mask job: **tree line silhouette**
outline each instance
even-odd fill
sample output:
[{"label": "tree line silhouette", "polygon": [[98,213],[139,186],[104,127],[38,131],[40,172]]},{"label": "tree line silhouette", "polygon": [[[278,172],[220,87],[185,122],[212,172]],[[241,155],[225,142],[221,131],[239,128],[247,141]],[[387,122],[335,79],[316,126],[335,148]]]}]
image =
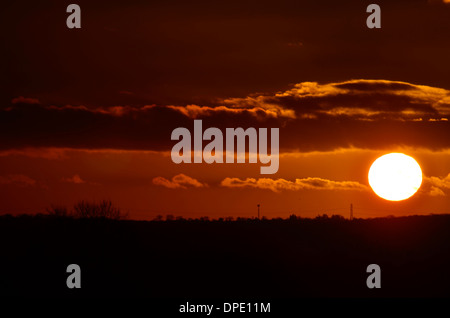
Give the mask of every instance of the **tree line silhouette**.
[{"label": "tree line silhouette", "polygon": [[[0,216],[0,241],[2,245],[2,261],[0,265],[0,296],[37,297],[211,297],[392,297],[424,296],[449,297],[450,276],[445,274],[450,266],[450,215],[408,216],[350,220],[341,216],[322,214],[315,218],[303,218],[292,214],[287,218],[207,218],[187,219],[171,215],[158,217],[151,221],[126,220],[126,214],[107,199],[99,202],[80,201],[69,208],[53,206],[45,214],[16,216],[6,215]],[[69,264],[79,264],[82,272],[82,288],[76,291],[67,289],[65,270]],[[378,264],[382,271],[382,288],[376,291],[366,288],[366,269],[369,264]]]},{"label": "tree line silhouette", "polygon": [[[46,209],[46,214],[35,214],[36,217],[71,218],[78,219],[98,219],[121,220],[127,219],[129,215],[128,213],[124,212],[113,204],[111,200],[104,199],[99,202],[82,200],[74,204],[71,210],[65,205],[52,205]],[[159,214],[151,220],[160,222],[165,221],[169,222],[178,221],[194,221],[207,222],[211,221],[218,222],[247,221],[258,221],[279,220],[299,221],[306,218],[292,214],[286,219],[281,217],[269,218],[262,216],[261,218],[255,217],[235,217],[231,216],[225,217],[211,218],[208,216],[201,216],[196,218],[177,216],[171,214],[163,215]],[[314,219],[319,220],[342,221],[347,219],[341,215],[334,214],[330,216],[327,214],[319,214]]]}]

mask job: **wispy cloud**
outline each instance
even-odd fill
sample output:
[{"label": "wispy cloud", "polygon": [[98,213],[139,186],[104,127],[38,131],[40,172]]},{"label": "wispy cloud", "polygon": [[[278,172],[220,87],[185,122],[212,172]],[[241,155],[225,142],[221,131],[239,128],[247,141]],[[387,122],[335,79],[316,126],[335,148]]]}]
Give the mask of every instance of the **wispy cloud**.
[{"label": "wispy cloud", "polygon": [[82,184],[87,182],[81,178],[78,174],[75,174],[74,176],[67,178],[65,178],[61,179],[65,182],[77,184]]},{"label": "wispy cloud", "polygon": [[256,118],[262,118],[266,117],[275,118],[295,118],[295,112],[291,110],[281,108],[275,105],[260,104],[250,107],[245,106],[243,107],[232,100],[232,99],[222,101],[229,105],[223,106],[214,106],[216,107],[192,105],[182,106],[168,106],[168,108],[175,110],[190,118],[196,118],[212,116],[222,113],[228,113],[237,115],[244,114],[248,114]]},{"label": "wispy cloud", "polygon": [[311,178],[296,179],[292,181],[284,179],[258,178],[259,179],[251,178],[242,179],[236,178],[226,178],[221,182],[221,186],[225,187],[234,188],[249,187],[253,188],[266,189],[276,192],[279,192],[283,190],[350,190],[365,191],[369,187],[354,181],[334,181],[326,179],[309,177]]},{"label": "wispy cloud", "polygon": [[450,172],[447,176],[443,177],[434,177],[436,176],[428,177],[424,177],[423,181],[424,183],[424,192],[432,196],[446,196],[446,195],[445,191],[450,189]]},{"label": "wispy cloud", "polygon": [[185,189],[189,187],[201,188],[202,187],[207,187],[207,184],[202,183],[195,179],[184,174],[179,174],[175,176],[170,180],[169,180],[163,177],[157,177],[153,178],[153,184],[161,186],[172,189]]},{"label": "wispy cloud", "polygon": [[43,147],[41,148],[28,148],[16,149],[0,150],[0,157],[17,156],[23,156],[33,158],[58,159],[64,159],[68,158],[66,153],[71,150],[67,148],[47,148]]},{"label": "wispy cloud", "polygon": [[21,174],[12,174],[4,176],[0,176],[0,184],[5,184],[14,185],[22,187],[31,186],[35,186],[37,182],[33,179],[25,175]]},{"label": "wispy cloud", "polygon": [[28,98],[21,96],[14,98],[11,101],[12,104],[40,104],[40,102],[38,99],[34,98]]}]

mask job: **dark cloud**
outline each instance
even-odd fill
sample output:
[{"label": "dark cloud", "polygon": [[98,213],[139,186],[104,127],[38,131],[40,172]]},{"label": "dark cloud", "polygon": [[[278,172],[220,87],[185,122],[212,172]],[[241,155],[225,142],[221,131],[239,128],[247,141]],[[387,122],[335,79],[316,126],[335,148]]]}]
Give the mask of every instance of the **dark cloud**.
[{"label": "dark cloud", "polygon": [[[341,83],[320,84],[315,82],[307,82],[296,84],[292,89],[274,96],[265,97],[266,102],[277,104],[283,107],[291,108],[300,114],[310,113],[314,115],[325,113],[331,115],[346,115],[355,116],[355,109],[364,110],[360,116],[365,119],[374,115],[379,118],[393,119],[394,118],[405,119],[412,118],[404,115],[416,115],[416,119],[422,116],[436,116],[440,114],[445,116],[449,115],[450,103],[450,91],[438,88],[401,82],[396,82],[384,80],[352,80]],[[409,111],[405,113],[398,113],[402,111]]]},{"label": "dark cloud", "polygon": [[54,147],[96,149],[119,149],[170,150],[174,143],[170,139],[171,132],[178,127],[187,127],[193,134],[193,118],[203,119],[203,128],[216,127],[223,129],[230,127],[280,127],[280,146],[282,151],[297,150],[301,151],[328,150],[351,147],[381,149],[397,146],[407,146],[440,149],[450,148],[449,132],[450,92],[444,89],[407,83],[381,80],[353,80],[348,82],[321,84],[309,82],[296,84],[292,89],[272,95],[254,95],[243,98],[230,98],[219,101],[220,106],[201,106],[197,105],[177,106],[170,105],[166,106],[149,105],[140,107],[122,106],[90,108],[83,106],[57,106],[17,103],[0,110],[0,147],[4,150],[32,147]]},{"label": "dark cloud", "polygon": [[353,82],[347,82],[340,84],[333,85],[338,88],[371,92],[375,91],[385,91],[406,90],[413,90],[417,88],[415,86],[408,83],[392,82],[385,82],[381,81],[373,82],[365,82],[355,81]]}]

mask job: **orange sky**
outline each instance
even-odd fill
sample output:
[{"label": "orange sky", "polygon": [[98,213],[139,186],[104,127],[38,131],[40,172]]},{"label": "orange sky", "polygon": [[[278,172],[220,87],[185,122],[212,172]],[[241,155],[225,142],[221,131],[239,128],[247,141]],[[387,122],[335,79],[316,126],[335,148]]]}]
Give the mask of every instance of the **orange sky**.
[{"label": "orange sky", "polygon": [[[158,214],[191,217],[256,217],[256,205],[261,204],[262,214],[268,217],[288,217],[291,213],[310,218],[322,213],[348,215],[351,202],[356,217],[440,213],[448,213],[450,186],[450,77],[450,41],[450,6],[439,2],[413,1],[406,6],[399,2],[378,3],[382,9],[382,29],[370,31],[365,25],[365,5],[359,1],[311,3],[298,1],[261,2],[257,8],[245,1],[231,1],[224,6],[200,0],[195,6],[181,1],[168,5],[160,1],[116,3],[79,1],[83,14],[82,30],[68,30],[65,25],[65,4],[46,1],[39,3],[19,2],[5,6],[6,16],[1,19],[8,27],[2,27],[7,65],[0,100],[0,214],[40,213],[53,204],[72,206],[78,200],[110,199],[134,219],[152,219]],[[280,160],[278,173],[271,175],[260,175],[260,164],[174,164],[169,155],[175,142],[170,139],[171,131],[180,126],[193,131],[194,119],[202,119],[204,128],[280,128]],[[367,177],[370,165],[379,156],[390,152],[402,152],[415,158],[422,167],[424,179],[421,189],[410,199],[400,202],[389,202],[377,197],[369,187]]]},{"label": "orange sky", "polygon": [[[239,216],[246,217],[255,216],[257,202],[262,205],[262,214],[268,217],[286,217],[293,213],[306,217],[312,217],[324,213],[348,216],[350,203],[354,204],[354,215],[360,217],[437,213],[446,213],[448,208],[448,192],[450,180],[444,178],[450,170],[450,151],[434,152],[402,148],[393,150],[413,155],[421,165],[425,179],[419,192],[411,198],[401,202],[390,202],[377,197],[368,186],[367,175],[371,163],[380,155],[387,152],[356,149],[329,152],[297,153],[281,155],[279,172],[274,175],[260,175],[258,164],[245,164],[228,166],[223,164],[174,165],[167,153],[136,151],[113,151],[59,150],[43,149],[26,154],[12,154],[0,157],[1,168],[2,212],[23,213],[41,212],[51,204],[70,205],[81,199],[97,200],[109,198],[125,211],[129,211],[130,217],[140,219],[151,219],[158,215],[172,214],[177,216],[192,217],[206,216],[213,217]],[[345,189],[345,186],[323,190],[319,185],[313,189],[277,187],[275,182],[269,184],[268,190],[253,187],[231,188],[220,184],[227,178],[238,178],[242,180],[249,178],[269,178],[293,185],[295,179],[316,178],[338,182],[349,181],[356,182],[366,187],[360,190]],[[194,184],[172,182],[167,186],[155,184],[153,180],[159,176],[169,180],[178,174],[183,174],[199,182]],[[439,176],[441,184],[427,179],[432,176]],[[432,185],[436,185],[444,193],[432,192]]]}]

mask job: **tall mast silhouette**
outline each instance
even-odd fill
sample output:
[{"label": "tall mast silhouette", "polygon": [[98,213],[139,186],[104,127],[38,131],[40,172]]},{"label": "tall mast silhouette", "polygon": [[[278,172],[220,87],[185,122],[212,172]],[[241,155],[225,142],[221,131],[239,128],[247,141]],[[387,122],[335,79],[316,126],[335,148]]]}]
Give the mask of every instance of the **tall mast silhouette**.
[{"label": "tall mast silhouette", "polygon": [[258,219],[260,219],[260,204],[257,204],[258,212]]}]

